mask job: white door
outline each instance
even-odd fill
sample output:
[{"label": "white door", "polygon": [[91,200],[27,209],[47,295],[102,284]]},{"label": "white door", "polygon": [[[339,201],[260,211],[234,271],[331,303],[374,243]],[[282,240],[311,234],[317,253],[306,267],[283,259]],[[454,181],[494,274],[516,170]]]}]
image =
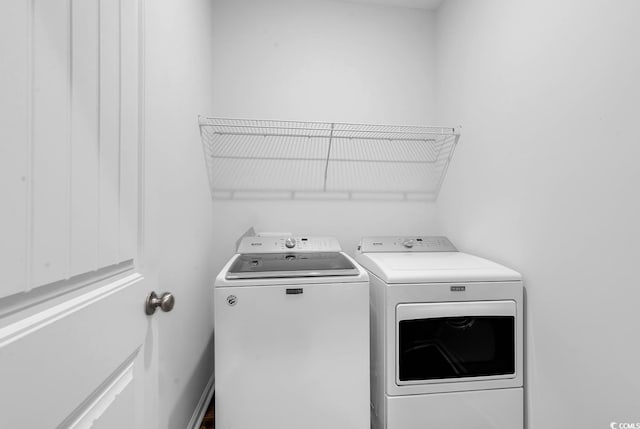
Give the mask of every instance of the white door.
[{"label": "white door", "polygon": [[145,315],[144,300],[154,284],[145,277],[141,228],[143,191],[141,162],[140,101],[140,17],[138,0],[1,0],[0,5],[0,202],[0,428],[152,428],[155,424],[149,416],[155,414],[157,378],[154,359],[154,317]]}]

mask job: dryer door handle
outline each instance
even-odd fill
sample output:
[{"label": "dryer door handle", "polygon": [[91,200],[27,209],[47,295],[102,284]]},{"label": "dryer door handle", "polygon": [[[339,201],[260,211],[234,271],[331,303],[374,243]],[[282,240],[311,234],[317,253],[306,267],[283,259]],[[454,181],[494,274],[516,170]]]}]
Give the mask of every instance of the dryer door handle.
[{"label": "dryer door handle", "polygon": [[398,304],[396,308],[396,317],[398,322],[402,320],[429,319],[434,318],[457,317],[492,316],[516,316],[516,302],[512,300],[506,300],[504,301],[453,302],[425,303]]}]

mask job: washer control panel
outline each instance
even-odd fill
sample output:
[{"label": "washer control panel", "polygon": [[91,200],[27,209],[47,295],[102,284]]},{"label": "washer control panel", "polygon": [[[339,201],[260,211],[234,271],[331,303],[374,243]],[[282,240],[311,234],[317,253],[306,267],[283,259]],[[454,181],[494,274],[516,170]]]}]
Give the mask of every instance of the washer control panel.
[{"label": "washer control panel", "polygon": [[457,250],[447,237],[441,236],[404,236],[400,237],[394,236],[386,236],[382,237],[363,237],[358,248],[361,253],[380,252],[456,252]]},{"label": "washer control panel", "polygon": [[339,252],[342,250],[337,239],[333,237],[292,236],[284,237],[243,237],[238,246],[237,253],[243,254],[254,253],[282,253],[293,252],[297,253],[306,252]]}]

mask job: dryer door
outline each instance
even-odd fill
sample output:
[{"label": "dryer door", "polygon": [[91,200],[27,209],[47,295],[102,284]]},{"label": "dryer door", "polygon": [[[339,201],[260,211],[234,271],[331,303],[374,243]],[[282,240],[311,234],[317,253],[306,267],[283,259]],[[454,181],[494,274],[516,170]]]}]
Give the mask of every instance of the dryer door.
[{"label": "dryer door", "polygon": [[437,383],[446,383],[514,378],[516,374],[516,301],[451,302],[399,304],[396,309],[396,382],[398,386]]}]

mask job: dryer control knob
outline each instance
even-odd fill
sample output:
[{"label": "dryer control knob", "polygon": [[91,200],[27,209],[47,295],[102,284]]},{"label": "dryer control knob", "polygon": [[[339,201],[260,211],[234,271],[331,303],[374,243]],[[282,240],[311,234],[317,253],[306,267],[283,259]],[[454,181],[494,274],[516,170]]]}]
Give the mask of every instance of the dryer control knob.
[{"label": "dryer control knob", "polygon": [[293,238],[287,238],[285,241],[285,246],[288,248],[294,248],[296,245],[296,240]]},{"label": "dryer control knob", "polygon": [[413,239],[408,239],[410,240],[405,240],[402,244],[407,248],[412,248],[414,245],[415,244]]}]

